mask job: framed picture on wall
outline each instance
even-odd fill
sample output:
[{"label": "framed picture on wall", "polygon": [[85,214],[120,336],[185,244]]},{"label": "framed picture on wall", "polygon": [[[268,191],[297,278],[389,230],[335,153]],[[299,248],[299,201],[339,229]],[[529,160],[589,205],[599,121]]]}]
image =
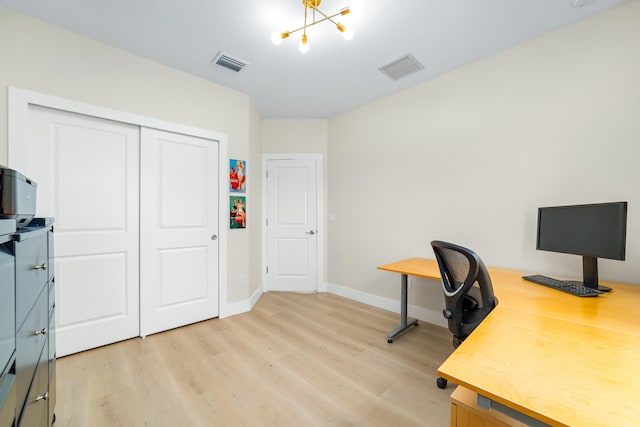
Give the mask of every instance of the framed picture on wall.
[{"label": "framed picture on wall", "polygon": [[242,160],[230,159],[229,167],[230,185],[230,192],[235,193],[246,193],[246,161]]},{"label": "framed picture on wall", "polygon": [[246,228],[246,197],[242,196],[232,195],[230,198],[230,229],[242,229]]}]

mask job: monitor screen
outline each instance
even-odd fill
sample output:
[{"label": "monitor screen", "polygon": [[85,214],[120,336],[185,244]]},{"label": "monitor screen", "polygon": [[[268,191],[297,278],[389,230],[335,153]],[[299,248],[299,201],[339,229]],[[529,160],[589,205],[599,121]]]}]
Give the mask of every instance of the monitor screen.
[{"label": "monitor screen", "polygon": [[605,258],[619,260],[625,260],[627,202],[607,203],[567,206],[547,207],[539,208],[538,215],[537,249],[542,250],[580,255],[599,258]]}]

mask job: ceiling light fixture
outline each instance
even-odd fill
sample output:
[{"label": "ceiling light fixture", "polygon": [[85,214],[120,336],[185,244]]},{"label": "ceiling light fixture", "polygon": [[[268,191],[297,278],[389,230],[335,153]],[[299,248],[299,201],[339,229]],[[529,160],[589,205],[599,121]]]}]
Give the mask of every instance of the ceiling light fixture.
[{"label": "ceiling light fixture", "polygon": [[[307,28],[325,21],[329,21],[334,24],[346,40],[351,40],[354,34],[353,29],[342,24],[333,19],[339,16],[343,16],[355,11],[357,12],[362,9],[362,0],[355,0],[351,7],[347,6],[334,14],[328,15],[318,9],[322,0],[301,0],[305,8],[304,13],[304,25],[292,31],[285,31],[280,33],[276,32],[272,33],[271,38],[274,44],[279,45],[283,39],[287,38],[294,33],[302,30],[303,32],[299,46],[299,50],[304,53],[308,52],[309,46],[307,32]],[[316,12],[322,16],[316,20]]]}]

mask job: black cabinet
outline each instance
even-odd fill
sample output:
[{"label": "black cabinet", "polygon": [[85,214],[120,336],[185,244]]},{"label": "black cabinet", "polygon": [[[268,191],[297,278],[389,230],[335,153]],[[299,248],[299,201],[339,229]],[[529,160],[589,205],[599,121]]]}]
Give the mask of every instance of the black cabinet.
[{"label": "black cabinet", "polygon": [[[48,325],[47,296],[47,292],[41,292],[40,296],[33,305],[32,309],[24,323],[17,331],[16,342],[16,372],[17,378],[16,389],[18,402],[25,402],[32,385],[33,376],[40,363],[42,353],[47,343]],[[48,348],[46,357],[48,357]]]},{"label": "black cabinet", "polygon": [[49,392],[48,377],[48,355],[43,352],[38,362],[35,367],[35,371],[29,393],[24,402],[24,406],[19,421],[19,426],[27,427],[46,426],[52,424],[48,419],[49,410],[48,399]]},{"label": "black cabinet", "polygon": [[54,421],[55,395],[55,339],[53,338],[55,330],[55,300],[54,287],[55,279],[52,261],[53,229],[51,220],[34,219],[28,227],[19,229],[13,236],[13,254],[15,258],[15,316],[16,320],[15,383],[15,425],[19,427],[49,427]]},{"label": "black cabinet", "polygon": [[11,219],[0,219],[0,427],[15,427],[16,417],[16,376],[15,367],[16,339],[15,334],[16,330],[15,319],[15,258],[13,254],[13,235],[16,229],[15,220]]},{"label": "black cabinet", "polygon": [[[16,325],[19,330],[23,323],[32,309],[34,303],[42,292],[44,287],[48,282],[48,271],[50,267],[48,257],[48,249],[47,230],[36,230],[28,232],[19,232],[17,235],[20,240],[14,242],[15,248],[15,254],[16,272],[15,276],[16,284]],[[48,293],[46,296],[48,302]]]}]

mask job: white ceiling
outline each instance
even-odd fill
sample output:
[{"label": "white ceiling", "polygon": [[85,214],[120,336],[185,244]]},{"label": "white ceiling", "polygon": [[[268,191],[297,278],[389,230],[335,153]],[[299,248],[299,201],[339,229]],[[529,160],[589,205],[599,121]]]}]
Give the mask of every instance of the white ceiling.
[{"label": "white ceiling", "polygon": [[[327,118],[402,89],[433,78],[456,68],[619,4],[625,0],[364,0],[365,8],[361,15],[349,14],[340,21],[354,28],[356,37],[346,42],[335,27],[327,21],[308,29],[310,51],[304,55],[298,51],[299,32],[275,46],[269,36],[275,31],[292,30],[302,25],[304,8],[300,0],[0,0],[0,4],[32,16],[250,95],[265,119]],[[395,82],[380,72],[379,68],[403,56],[410,52],[426,68]],[[210,63],[219,51],[250,63],[238,74]],[[331,15],[349,4],[350,0],[323,0],[320,9]]]}]

